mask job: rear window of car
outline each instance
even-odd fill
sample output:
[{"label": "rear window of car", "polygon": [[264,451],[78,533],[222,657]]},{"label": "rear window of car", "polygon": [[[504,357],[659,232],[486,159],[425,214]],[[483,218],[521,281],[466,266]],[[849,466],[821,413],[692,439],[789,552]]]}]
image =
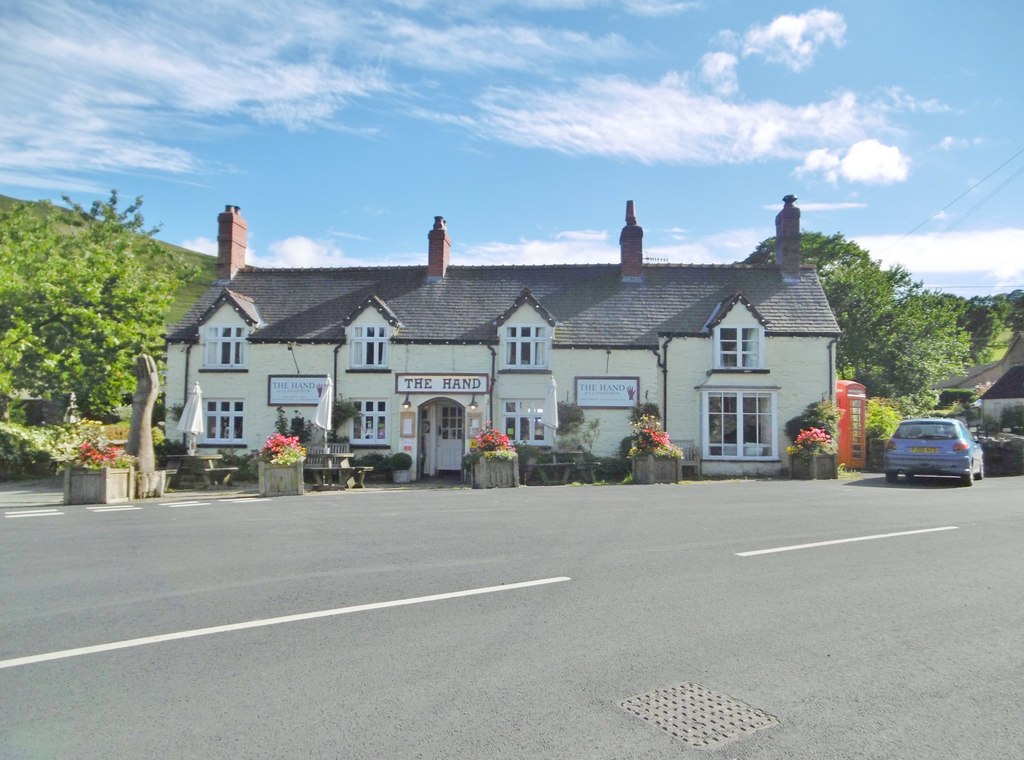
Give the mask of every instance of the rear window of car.
[{"label": "rear window of car", "polygon": [[950,440],[959,438],[959,432],[955,424],[943,422],[917,422],[901,424],[894,435],[895,438],[908,439]]}]

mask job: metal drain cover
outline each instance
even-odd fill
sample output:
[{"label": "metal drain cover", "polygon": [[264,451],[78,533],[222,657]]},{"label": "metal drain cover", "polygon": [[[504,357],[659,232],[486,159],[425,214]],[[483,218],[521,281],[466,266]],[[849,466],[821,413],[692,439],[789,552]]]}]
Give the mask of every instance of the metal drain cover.
[{"label": "metal drain cover", "polygon": [[636,696],[622,702],[621,707],[677,737],[691,746],[701,748],[717,747],[758,730],[779,724],[775,717],[728,696],[693,683],[685,683],[680,685],[656,690]]}]

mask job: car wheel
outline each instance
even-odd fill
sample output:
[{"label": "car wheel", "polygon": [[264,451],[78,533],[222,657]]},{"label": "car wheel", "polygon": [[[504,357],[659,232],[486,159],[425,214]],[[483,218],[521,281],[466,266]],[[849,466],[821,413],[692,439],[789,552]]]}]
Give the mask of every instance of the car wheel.
[{"label": "car wheel", "polygon": [[887,483],[896,483],[898,479],[898,473],[894,471],[886,471],[885,476]]},{"label": "car wheel", "polygon": [[972,486],[974,482],[974,478],[973,473],[969,473],[960,477],[960,485],[966,487]]},{"label": "car wheel", "polygon": [[979,463],[979,467],[977,472],[974,479],[979,481],[984,479],[984,463],[983,461]]}]

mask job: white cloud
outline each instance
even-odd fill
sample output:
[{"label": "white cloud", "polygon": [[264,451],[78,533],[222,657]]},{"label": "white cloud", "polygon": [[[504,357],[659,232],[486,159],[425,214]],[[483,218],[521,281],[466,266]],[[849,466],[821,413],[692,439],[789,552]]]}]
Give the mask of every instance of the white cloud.
[{"label": "white cloud", "polygon": [[670,73],[654,84],[643,84],[622,76],[586,78],[573,88],[547,91],[491,87],[476,101],[481,113],[469,126],[485,136],[520,145],[552,149],[563,153],[611,156],[636,160],[649,164],[660,162],[706,164],[744,163],[768,158],[801,159],[816,145],[826,143],[840,148],[864,140],[870,132],[887,126],[876,112],[861,107],[853,93],[841,93],[827,101],[801,106],[791,106],[773,101],[733,103],[693,91],[685,75]]},{"label": "white cloud", "polygon": [[966,297],[1024,287],[1024,258],[1019,254],[1024,248],[1024,228],[999,228],[995,229],[912,235],[905,238],[899,235],[868,235],[852,237],[886,267],[901,264],[912,273],[915,280],[921,280],[930,287],[940,287]]},{"label": "white cloud", "polygon": [[218,244],[216,240],[203,236],[198,237],[186,240],[180,243],[181,248],[214,256],[218,254]]},{"label": "white cloud", "polygon": [[785,15],[776,18],[767,27],[755,26],[748,30],[742,41],[744,55],[760,55],[772,62],[784,64],[794,71],[801,71],[809,66],[821,47],[828,42],[840,47],[845,43],[846,22],[841,14],[816,8],[799,16]]},{"label": "white cloud", "polygon": [[714,92],[719,95],[725,97],[733,95],[738,91],[739,87],[736,69],[738,61],[735,55],[725,52],[712,52],[706,54],[700,59],[699,68],[702,79],[707,82]]},{"label": "white cloud", "polygon": [[283,240],[272,242],[269,246],[270,251],[269,255],[254,254],[250,248],[247,257],[247,264],[260,267],[281,267],[304,268],[336,267],[357,265],[361,263],[347,258],[340,248],[329,241],[319,241],[303,236],[294,236]]},{"label": "white cloud", "polygon": [[905,181],[909,173],[909,159],[895,146],[887,146],[874,139],[866,139],[853,144],[843,156],[836,151],[825,149],[815,149],[807,154],[802,165],[797,171],[798,175],[821,173],[829,182],[836,183],[840,178],[850,182],[885,185]]}]

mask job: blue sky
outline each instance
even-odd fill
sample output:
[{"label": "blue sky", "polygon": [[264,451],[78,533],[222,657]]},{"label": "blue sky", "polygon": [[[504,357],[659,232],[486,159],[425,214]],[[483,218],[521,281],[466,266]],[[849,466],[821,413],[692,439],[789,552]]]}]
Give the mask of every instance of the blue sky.
[{"label": "blue sky", "polygon": [[445,215],[453,242],[452,264],[616,262],[626,200],[635,200],[648,256],[681,263],[726,263],[742,259],[774,230],[774,216],[788,192],[799,196],[804,230],[846,234],[888,265],[899,262],[927,285],[970,296],[1024,287],[1024,106],[1023,3],[1005,0],[966,4],[934,0],[835,2],[824,4],[659,0],[460,0],[125,2],[0,2],[0,193],[26,199],[71,197],[85,205],[116,187],[124,199],[142,195],[147,222],[162,224],[160,239],[212,253],[218,211],[238,204],[249,224],[250,264],[320,266],[426,263],[426,233],[436,215]]}]

